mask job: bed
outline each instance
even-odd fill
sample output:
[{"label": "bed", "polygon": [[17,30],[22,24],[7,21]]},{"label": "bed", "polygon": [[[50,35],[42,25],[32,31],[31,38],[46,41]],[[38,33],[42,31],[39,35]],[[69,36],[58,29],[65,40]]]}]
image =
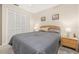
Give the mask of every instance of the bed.
[{"label": "bed", "polygon": [[[15,54],[57,54],[58,53],[59,45],[60,36],[60,32],[56,32],[46,31],[35,31],[37,32],[23,33],[14,35],[11,39],[9,43],[12,47]],[[53,26],[52,27],[50,26],[42,26],[39,28],[48,28],[48,29],[52,28],[59,29]]]}]

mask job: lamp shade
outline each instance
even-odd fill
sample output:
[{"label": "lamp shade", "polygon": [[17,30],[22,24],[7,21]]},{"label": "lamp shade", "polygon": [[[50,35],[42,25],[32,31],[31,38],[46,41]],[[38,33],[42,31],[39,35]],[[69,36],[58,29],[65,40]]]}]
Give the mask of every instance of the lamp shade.
[{"label": "lamp shade", "polygon": [[68,27],[67,29],[66,27],[67,37],[70,37],[71,28]]},{"label": "lamp shade", "polygon": [[39,30],[40,25],[39,24],[35,24],[34,26],[34,30],[37,31]]}]

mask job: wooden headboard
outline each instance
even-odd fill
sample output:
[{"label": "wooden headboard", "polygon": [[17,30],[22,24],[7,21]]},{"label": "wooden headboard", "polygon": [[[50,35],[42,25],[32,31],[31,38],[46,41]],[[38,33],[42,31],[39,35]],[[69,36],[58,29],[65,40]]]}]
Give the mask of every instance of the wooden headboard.
[{"label": "wooden headboard", "polygon": [[60,30],[60,26],[52,25],[43,25],[39,27],[42,28],[50,28],[58,30]]}]

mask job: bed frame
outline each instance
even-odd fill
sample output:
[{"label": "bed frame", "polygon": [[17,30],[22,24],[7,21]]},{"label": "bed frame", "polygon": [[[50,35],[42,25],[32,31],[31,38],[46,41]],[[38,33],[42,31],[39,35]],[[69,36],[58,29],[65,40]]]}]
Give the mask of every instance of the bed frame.
[{"label": "bed frame", "polygon": [[52,29],[60,30],[60,26],[52,25],[43,25],[39,27],[42,28],[49,28],[47,29],[51,28],[49,29],[53,28]]}]

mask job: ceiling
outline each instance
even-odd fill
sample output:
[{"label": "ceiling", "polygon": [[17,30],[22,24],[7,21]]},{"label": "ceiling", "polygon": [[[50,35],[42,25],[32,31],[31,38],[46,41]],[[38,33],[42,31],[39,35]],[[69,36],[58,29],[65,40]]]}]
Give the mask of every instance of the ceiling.
[{"label": "ceiling", "polygon": [[36,13],[49,8],[57,6],[59,4],[19,4],[19,7],[28,11],[34,13]]}]

